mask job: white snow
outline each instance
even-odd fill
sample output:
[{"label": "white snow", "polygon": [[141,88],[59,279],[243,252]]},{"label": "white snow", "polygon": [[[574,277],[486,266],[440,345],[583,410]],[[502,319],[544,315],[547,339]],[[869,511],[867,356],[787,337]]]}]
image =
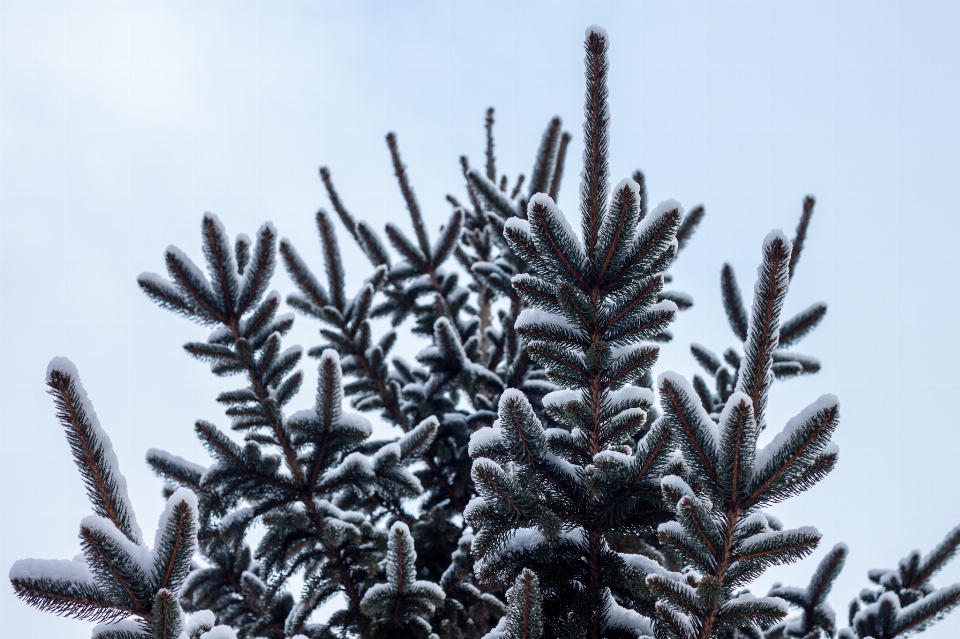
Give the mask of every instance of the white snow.
[{"label": "white snow", "polygon": [[201,635],[200,639],[236,639],[236,635],[233,629],[228,626],[220,625],[215,627]]},{"label": "white snow", "polygon": [[[839,399],[834,394],[825,394],[806,407],[798,414],[789,420],[782,430],[763,448],[757,451],[754,466],[756,475],[762,471],[771,461],[779,450],[789,443],[790,439],[803,424],[819,412],[828,408],[839,405]],[[839,450],[835,447],[831,452]]]},{"label": "white snow", "polygon": [[659,218],[674,209],[678,209],[682,217],[685,211],[683,206],[676,199],[666,199],[657,204],[640,223],[637,230],[637,237]]},{"label": "white snow", "polygon": [[727,423],[734,408],[742,402],[747,406],[752,407],[752,400],[749,395],[742,392],[736,391],[730,395],[721,412],[718,422],[719,426]]},{"label": "white snow", "polygon": [[119,469],[119,463],[110,439],[102,427],[87,393],[82,383],[76,366],[68,359],[64,357],[55,357],[49,362],[45,377],[49,379],[51,374],[55,370],[70,377],[74,385],[75,391],[82,406],[92,430],[99,442],[102,453],[102,457],[112,476],[116,489],[116,493],[126,512],[133,537],[136,542],[142,542],[142,533],[136,520],[132,504],[129,497],[126,479]]},{"label": "white snow", "polygon": [[636,632],[638,637],[647,636],[652,636],[653,632],[651,620],[630,609],[625,608],[618,604],[608,589],[606,592],[605,615],[606,619],[605,628],[618,627],[626,628]]},{"label": "white snow", "polygon": [[544,542],[545,539],[542,533],[536,528],[520,528],[515,530],[512,536],[505,544],[505,549],[513,550],[517,551],[530,549]]},{"label": "white snow", "polygon": [[303,349],[302,345],[292,345],[286,349],[279,355],[278,359],[283,360],[294,355],[298,353],[302,355]]},{"label": "white snow", "polygon": [[578,328],[574,327],[567,319],[560,315],[534,308],[526,308],[518,315],[514,326],[519,329],[532,324],[547,324],[570,330],[574,332],[578,332]]},{"label": "white snow", "polygon": [[523,234],[529,237],[530,231],[529,221],[518,217],[511,217],[505,221],[504,226],[507,228]]},{"label": "white snow", "polygon": [[615,194],[628,187],[633,193],[638,204],[640,201],[640,187],[638,183],[631,178],[626,178],[617,183],[612,192]]},{"label": "white snow", "polygon": [[[154,550],[159,547],[163,532],[166,527],[167,523],[173,514],[173,509],[182,502],[186,502],[191,512],[191,517],[194,522],[193,530],[197,529],[196,523],[199,511],[198,504],[198,500],[194,492],[187,488],[178,488],[168,499],[159,520],[154,542]],[[196,545],[195,538],[192,545]]]},{"label": "white snow", "polygon": [[561,389],[549,393],[543,396],[542,403],[545,407],[550,407],[561,408],[565,407],[568,403],[582,400],[582,392],[568,389]]},{"label": "white snow", "polygon": [[693,490],[690,487],[682,478],[676,475],[668,475],[661,478],[660,483],[661,487],[667,489],[671,490],[671,492],[684,495],[694,496]]},{"label": "white snow", "polygon": [[228,338],[232,338],[232,332],[229,326],[220,326],[211,331],[207,338],[209,343],[217,343]]},{"label": "white snow", "polygon": [[815,366],[820,364],[819,360],[811,356],[801,354],[781,349],[779,349],[773,352],[773,361],[778,362],[789,362],[794,361],[799,363],[804,366]]},{"label": "white snow", "polygon": [[321,478],[321,482],[325,484],[334,483],[348,476],[354,472],[360,472],[365,480],[370,481],[375,481],[375,475],[373,466],[371,460],[366,456],[359,452],[355,452],[350,454],[341,461],[339,465],[325,472]]},{"label": "white snow", "polygon": [[773,605],[779,607],[785,616],[788,612],[788,606],[787,602],[780,598],[776,597],[757,597],[754,595],[746,592],[731,598],[722,606],[725,608],[741,603],[756,602],[761,602]]},{"label": "white snow", "polygon": [[763,241],[763,247],[765,249],[776,241],[779,240],[790,248],[792,246],[790,241],[784,232],[780,229],[772,229],[765,237]]},{"label": "white snow", "polygon": [[769,540],[794,534],[800,534],[821,537],[818,529],[812,526],[803,526],[803,527],[778,531],[773,530],[768,532],[759,533],[748,538],[741,543],[739,552],[742,554],[749,554],[754,547]]},{"label": "white snow", "polygon": [[645,575],[655,574],[667,577],[673,580],[683,582],[685,578],[683,574],[667,570],[656,561],[643,555],[626,553],[618,553],[622,560],[630,567],[639,571]]},{"label": "white snow", "polygon": [[692,306],[694,302],[692,295],[679,291],[672,290],[668,292],[664,291],[663,295],[669,295],[671,299],[675,300],[679,300],[686,303],[688,306]]},{"label": "white snow", "polygon": [[22,559],[16,561],[11,567],[8,575],[10,579],[53,579],[87,583],[93,583],[93,577],[84,561],[37,559]]},{"label": "white snow", "polygon": [[679,374],[671,371],[666,371],[659,376],[658,381],[658,387],[662,385],[666,381],[681,389],[690,401],[690,405],[708,434],[712,439],[715,453],[718,450],[719,442],[719,437],[717,424],[711,419],[699,400],[699,397],[686,379],[686,378]]},{"label": "white snow", "polygon": [[426,591],[435,599],[439,601],[445,600],[446,595],[443,589],[436,583],[424,580],[418,580],[412,585],[421,592]]},{"label": "white snow", "polygon": [[595,34],[599,36],[604,39],[605,45],[605,50],[609,49],[609,38],[606,30],[598,25],[595,24],[588,27],[585,31],[585,39],[589,39],[590,35]]},{"label": "white snow", "polygon": [[339,355],[337,351],[331,348],[326,348],[321,354],[318,365],[318,370],[322,366],[325,360],[332,360],[339,367],[340,361]]},{"label": "white snow", "polygon": [[312,421],[317,418],[316,409],[303,409],[295,412],[288,417],[288,422]]},{"label": "white snow", "polygon": [[340,418],[337,422],[338,425],[346,427],[353,431],[361,433],[368,437],[372,434],[373,430],[371,422],[365,417],[357,413],[347,412],[342,412]]},{"label": "white snow", "polygon": [[164,252],[174,256],[177,260],[182,268],[190,273],[194,282],[206,289],[207,294],[213,295],[210,284],[202,270],[195,264],[189,256],[180,249],[173,245],[169,245]]},{"label": "white snow", "polygon": [[161,449],[149,448],[146,454],[147,457],[155,457],[169,462],[176,465],[188,468],[202,476],[207,469],[206,467],[195,463]]},{"label": "white snow", "polygon": [[738,531],[746,529],[755,525],[760,525],[763,529],[764,532],[769,532],[774,528],[769,525],[767,516],[761,512],[755,512],[750,515],[738,523],[736,527]]},{"label": "white snow", "polygon": [[170,280],[154,272],[143,271],[137,276],[137,280],[153,284],[161,288],[173,288],[174,286]]},{"label": "white snow", "polygon": [[133,560],[139,564],[145,575],[151,575],[153,571],[153,554],[150,549],[141,543],[135,544],[128,539],[111,521],[98,515],[89,515],[81,520],[81,526],[99,532],[108,537],[125,551]]},{"label": "white snow", "polygon": [[484,427],[472,433],[469,442],[468,452],[470,456],[474,455],[478,449],[486,447],[501,439],[502,431],[500,427],[496,426],[492,427]]},{"label": "white snow", "polygon": [[117,621],[100,623],[93,628],[92,635],[92,639],[94,639],[108,632],[116,633],[125,632],[131,633],[137,636],[145,636],[144,628],[137,618],[128,618]]},{"label": "white snow", "polygon": [[608,393],[608,400],[612,403],[616,404],[628,402],[645,402],[650,404],[654,404],[654,396],[651,390],[642,387],[629,385]]},{"label": "white snow", "polygon": [[496,626],[485,635],[484,635],[482,639],[504,639],[508,637],[506,624],[508,619],[507,616],[503,616],[498,622]]},{"label": "white snow", "polygon": [[[259,227],[257,235],[260,236],[266,231],[269,231],[275,238],[278,234],[275,225],[270,221],[266,221]],[[247,243],[250,243],[250,238],[242,233],[237,236],[239,240],[240,236],[246,238]]]},{"label": "white snow", "polygon": [[472,498],[468,503],[464,509],[462,515],[465,520],[469,520],[473,512],[484,505],[486,501],[483,497],[479,496]]},{"label": "white snow", "polygon": [[370,458],[373,468],[380,468],[392,458],[397,461],[399,461],[401,454],[401,450],[397,441],[380,447]]},{"label": "white snow", "polygon": [[582,544],[586,542],[586,534],[583,528],[579,526],[576,526],[571,529],[562,531],[559,537],[577,544]]},{"label": "white snow", "polygon": [[220,528],[228,528],[239,520],[247,520],[253,518],[253,508],[247,507],[238,509],[228,513],[220,518]]},{"label": "white snow", "polygon": [[318,511],[332,517],[354,524],[359,525],[366,521],[366,516],[362,513],[352,510],[344,511],[334,505],[327,500],[314,498],[314,503]]},{"label": "white snow", "polygon": [[208,610],[200,610],[189,615],[184,627],[184,633],[188,636],[200,628],[204,627],[212,629],[216,624],[216,619],[214,613]]},{"label": "white snow", "polygon": [[630,343],[632,344],[618,345],[611,345],[611,357],[616,358],[627,356],[636,351],[647,348],[647,345],[643,343]]},{"label": "white snow", "polygon": [[502,406],[509,401],[520,402],[529,406],[529,402],[523,392],[515,388],[507,388],[501,395],[499,404]]},{"label": "white snow", "polygon": [[643,408],[637,407],[629,408],[619,412],[616,416],[617,418],[628,419],[635,419],[639,420],[643,418],[647,413]]},{"label": "white snow", "polygon": [[673,300],[665,299],[654,304],[649,307],[648,311],[653,311],[672,312],[676,313],[678,310],[677,304]]},{"label": "white snow", "polygon": [[562,210],[555,204],[554,200],[547,195],[542,193],[538,193],[532,197],[528,205],[528,217],[534,204],[539,204],[550,212],[558,221],[571,239],[575,241],[578,248],[582,251],[582,246],[577,235],[574,231]]},{"label": "white snow", "polygon": [[633,457],[621,452],[613,450],[603,450],[593,456],[593,464],[602,463],[609,460],[622,465],[627,465],[632,461]]}]

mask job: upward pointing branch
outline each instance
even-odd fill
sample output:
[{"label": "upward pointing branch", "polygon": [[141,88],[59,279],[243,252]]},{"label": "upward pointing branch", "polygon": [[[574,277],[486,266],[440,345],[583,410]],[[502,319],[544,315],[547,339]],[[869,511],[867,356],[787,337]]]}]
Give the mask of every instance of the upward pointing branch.
[{"label": "upward pointing branch", "polygon": [[792,278],[803,247],[815,203],[814,197],[808,195],[804,200],[803,207],[803,211],[796,231],[796,235],[793,244],[793,249],[790,260],[789,267],[789,277]]},{"label": "upward pointing branch", "polygon": [[406,174],[406,169],[400,157],[396,136],[392,131],[386,138],[398,183],[410,214],[420,247],[424,255],[431,255],[430,245],[420,209]]},{"label": "upward pointing branch", "polygon": [[764,239],[763,258],[759,272],[749,329],[744,344],[744,353],[738,377],[737,390],[751,397],[757,422],[763,429],[765,410],[769,389],[773,381],[772,367],[773,353],[779,342],[780,317],[789,282],[789,264],[792,246],[780,231],[773,231]]},{"label": "upward pointing branch", "polygon": [[496,181],[496,174],[494,150],[493,125],[494,123],[494,110],[491,106],[486,113],[485,125],[486,137],[486,174],[488,179],[492,181]]},{"label": "upward pointing branch", "polygon": [[585,60],[587,85],[585,101],[584,144],[584,166],[581,186],[580,209],[582,220],[582,235],[588,258],[593,259],[608,195],[608,145],[609,113],[607,79],[608,66],[607,55],[607,34],[598,28],[592,28],[588,33],[585,44],[586,54]]},{"label": "upward pointing branch", "polygon": [[96,514],[108,519],[132,542],[141,544],[141,534],[130,505],[124,478],[118,473],[116,457],[109,439],[100,427],[97,417],[84,392],[74,365],[64,358],[56,358],[51,362],[47,377],[47,384],[54,399],[58,419],[64,428],[75,461],[83,479],[88,497]]}]

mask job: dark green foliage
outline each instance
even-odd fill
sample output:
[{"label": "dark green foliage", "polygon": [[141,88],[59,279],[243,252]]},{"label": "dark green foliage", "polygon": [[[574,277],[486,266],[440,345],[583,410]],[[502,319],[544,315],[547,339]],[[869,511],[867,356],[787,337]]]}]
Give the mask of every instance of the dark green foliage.
[{"label": "dark green foliage", "polygon": [[426,638],[432,636],[429,620],[445,598],[444,591],[433,582],[416,580],[416,553],[413,546],[413,539],[406,525],[398,521],[390,528],[387,554],[385,560],[386,582],[378,584],[367,591],[360,605],[361,612],[372,621],[364,637],[377,638]]},{"label": "dark green foliage", "polygon": [[[588,79],[585,133],[586,144],[581,203],[583,241],[573,233],[550,197],[539,195],[530,200],[526,220],[508,219],[504,234],[515,254],[536,268],[514,279],[515,290],[529,306],[514,322],[532,360],[544,368],[548,380],[564,388],[545,397],[544,410],[561,428],[545,429],[532,403],[518,390],[507,390],[500,396],[498,422],[477,432],[471,441],[474,480],[479,495],[464,513],[477,532],[472,546],[478,576],[486,582],[509,586],[533,570],[539,578],[544,636],[615,636],[644,624],[637,613],[618,615],[622,605],[652,613],[653,603],[643,579],[648,571],[611,547],[606,538],[648,534],[670,514],[659,502],[659,471],[667,464],[669,429],[656,425],[644,434],[646,410],[652,406],[653,394],[630,384],[642,378],[656,360],[658,348],[642,341],[659,335],[676,314],[676,304],[660,300],[664,269],[676,253],[675,237],[683,212],[671,205],[657,207],[638,228],[638,185],[630,179],[617,186],[608,205],[607,166],[606,35],[592,30],[586,42]],[[516,624],[530,615],[513,607],[503,632],[516,633]],[[638,435],[644,435],[636,449],[631,446]]]},{"label": "dark green foliage", "polygon": [[842,569],[848,553],[847,545],[837,544],[821,561],[806,588],[786,587],[778,584],[771,589],[769,596],[782,598],[789,604],[800,609],[802,615],[797,619],[790,619],[777,624],[766,631],[765,635],[766,639],[783,639],[789,637],[809,639],[833,638],[837,631],[835,613],[827,601],[834,582]]},{"label": "dark green foliage", "polygon": [[[264,295],[275,265],[274,233],[268,224],[260,232],[256,250],[234,286],[231,274],[236,261],[219,223],[207,215],[203,228],[211,281],[194,278],[212,290],[255,291],[240,304],[224,306],[221,324],[205,342],[187,344],[188,352],[211,363],[213,373],[244,376],[247,386],[220,394],[234,429],[245,433],[246,445],[240,446],[209,422],[198,422],[195,430],[216,463],[204,470],[157,451],[148,455],[153,468],[172,483],[197,489],[203,509],[201,551],[210,566],[201,568],[185,589],[189,609],[205,606],[234,623],[240,636],[285,636],[288,631],[321,635],[345,629],[362,632],[368,625],[358,611],[364,592],[375,584],[380,545],[385,537],[375,524],[384,517],[408,518],[401,501],[420,495],[421,483],[404,468],[416,460],[437,436],[437,418],[426,419],[395,442],[382,443],[369,455],[365,446],[371,430],[367,419],[342,412],[343,388],[339,354],[333,350],[319,352],[319,374],[314,409],[286,416],[282,409],[298,391],[303,374],[295,369],[302,353],[299,347],[282,350],[281,340],[292,324],[291,316],[278,316],[279,295]],[[360,315],[369,311],[371,293],[369,285],[356,300],[346,300],[343,271],[329,219],[321,212],[316,219],[328,259],[326,290],[311,278],[300,282],[305,294],[299,307],[330,315],[345,328],[354,308]],[[326,627],[312,627],[307,621],[314,609],[338,591],[346,595],[353,617],[340,615]],[[298,604],[282,587],[296,572],[308,575],[304,596]],[[261,523],[266,531],[253,556],[244,541],[252,524]],[[296,254],[284,243],[284,258],[296,264]],[[254,287],[249,278],[261,280]],[[160,279],[143,277],[140,282]]]},{"label": "dark green foliage", "polygon": [[[818,361],[789,351],[826,316],[821,302],[782,322],[780,312],[811,222],[813,198],[807,198],[793,244],[777,231],[767,237],[749,310],[729,264],[720,274],[724,307],[741,349],[690,348],[708,378],[651,373],[678,312],[693,305],[689,295],[664,288],[672,279],[667,271],[705,218],[702,205],[687,213],[672,199],[651,207],[642,173],[611,188],[609,163],[608,44],[604,30],[592,26],[586,34],[586,95],[579,234],[556,205],[571,137],[553,117],[541,138],[528,179],[498,173],[492,108],[486,112],[483,168],[459,158],[466,197],[446,196],[452,208],[435,230],[417,199],[394,133],[385,140],[410,224],[390,222],[381,232],[350,214],[326,167],[319,171],[332,211],[315,214],[324,272],[314,271],[290,241],[265,224],[253,239],[241,233],[232,240],[214,215],[202,217],[204,271],[174,246],[165,251],[168,278],[143,273],[138,284],[160,306],[213,329],[206,339],[184,345],[216,375],[243,380],[217,397],[230,420],[232,433],[199,419],[194,430],[212,459],[204,466],[152,448],[146,461],[163,480],[168,503],[153,551],[144,546],[112,451],[69,362],[55,360],[47,380],[95,513],[80,526],[84,562],[24,561],[10,572],[16,595],[43,610],[103,622],[93,633],[103,639],[202,638],[220,622],[215,636],[279,639],[409,638],[440,639],[819,639],[836,635],[835,617],[826,599],[846,557],[842,544],[829,552],[805,589],[776,586],[767,597],[755,597],[745,588],[769,568],[803,558],[818,545],[820,534],[811,527],[786,529],[765,509],[817,484],[837,463],[838,400],[825,395],[787,423],[766,447],[758,448],[773,381],[819,371]],[[910,554],[896,570],[870,573],[879,590],[864,590],[854,605],[845,639],[889,639],[925,628],[960,601],[960,585],[936,590],[929,580],[960,546],[960,527],[929,555]],[[319,371],[310,409],[287,413],[303,382],[301,347],[283,345],[294,321],[270,287],[278,252],[296,288],[285,303],[319,325],[320,343],[306,350]],[[352,290],[337,235],[337,219],[371,264],[369,276]],[[393,348],[406,330],[426,343],[411,362],[395,356]],[[345,399],[356,412],[374,413],[391,432],[375,441],[367,418],[345,411]]]},{"label": "dark green foliage", "polygon": [[924,557],[916,549],[901,560],[894,570],[876,569],[869,572],[867,577],[879,587],[872,589],[864,589],[851,603],[849,611],[850,628],[842,630],[842,639],[889,639],[908,636],[920,632],[940,619],[960,603],[960,583],[937,589],[931,582],[931,578],[945,566],[960,550],[960,525],[947,534],[946,539]]},{"label": "dark green foliage", "polygon": [[[791,318],[780,322],[777,328],[777,343],[765,349],[761,356],[772,358],[773,363],[770,369],[774,380],[785,380],[819,371],[821,365],[817,359],[788,350],[814,330],[826,316],[827,306],[819,301]],[[765,386],[768,382],[760,380],[740,380],[740,353],[733,349],[727,349],[722,360],[704,346],[694,343],[691,347],[691,353],[713,381],[713,389],[703,378],[695,377],[694,386],[705,409],[715,418],[739,384],[746,383],[751,387]],[[721,273],[721,290],[724,307],[730,327],[738,340],[746,345],[751,325],[732,266],[724,263]],[[813,210],[814,200],[809,195],[804,201],[803,211],[785,270],[778,297],[767,300],[782,309],[788,283],[792,278],[799,256],[799,249],[805,240]],[[759,420],[763,428],[763,409],[761,405]],[[772,335],[766,339],[771,342]]]},{"label": "dark green foliage", "polygon": [[86,488],[87,496],[93,507],[94,513],[110,521],[132,543],[142,542],[140,530],[133,517],[126,491],[125,481],[118,474],[115,455],[101,430],[96,416],[87,402],[75,370],[69,362],[54,360],[48,373],[47,383],[49,394],[53,397],[58,419],[63,427],[74,458]]},{"label": "dark green foliage", "polygon": [[188,489],[171,494],[159,524],[156,546],[151,550],[143,542],[109,438],[103,430],[81,384],[75,367],[67,359],[55,358],[48,369],[47,384],[54,399],[58,417],[65,429],[75,462],[87,487],[87,494],[95,514],[82,519],[80,531],[83,560],[65,561],[28,559],[17,562],[10,571],[11,584],[17,596],[38,609],[76,618],[105,622],[98,626],[96,636],[108,639],[176,639],[180,637],[183,620],[183,611],[177,597],[190,570],[197,543],[197,499]]},{"label": "dark green foliage", "polygon": [[[669,372],[660,377],[660,398],[665,421],[683,455],[683,464],[661,480],[664,500],[672,506],[677,519],[659,526],[660,545],[677,560],[695,568],[683,581],[654,573],[646,583],[657,595],[657,636],[679,639],[704,638],[732,633],[754,636],[786,615],[785,602],[774,597],[757,598],[738,591],[770,567],[799,560],[815,548],[820,536],[814,528],[783,530],[758,509],[805,490],[825,476],[836,462],[837,450],[829,440],[837,424],[838,407],[834,396],[822,397],[787,424],[783,431],[765,449],[757,450],[757,436],[762,426],[754,407],[766,406],[780,311],[788,274],[790,243],[781,235],[772,232],[765,242],[750,325],[736,391],[729,396],[716,422],[707,414],[697,394],[681,376]],[[700,355],[706,368],[718,365],[715,356]]]},{"label": "dark green foliage", "polygon": [[509,607],[509,612],[501,621],[497,628],[488,635],[488,639],[539,639],[543,636],[542,596],[538,579],[535,573],[528,569],[524,569],[517,577],[513,585],[507,592],[506,596]]}]

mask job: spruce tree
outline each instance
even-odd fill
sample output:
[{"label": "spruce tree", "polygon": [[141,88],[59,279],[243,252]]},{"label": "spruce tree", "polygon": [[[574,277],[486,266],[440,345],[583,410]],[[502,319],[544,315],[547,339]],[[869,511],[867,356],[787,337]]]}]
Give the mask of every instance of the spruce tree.
[{"label": "spruce tree", "polygon": [[[787,350],[812,332],[823,320],[827,311],[827,304],[818,301],[780,325],[777,344],[772,354],[773,360],[771,370],[776,380],[787,380],[801,375],[817,373],[820,369],[820,363],[816,358]],[[735,347],[724,350],[722,358],[703,345],[694,342],[690,348],[693,356],[709,376],[713,378],[714,389],[699,375],[693,376],[693,386],[705,409],[716,418],[738,384],[737,376],[741,366],[742,355]],[[744,305],[733,267],[726,262],[721,269],[721,295],[730,328],[741,345],[747,340],[749,325],[749,316]],[[814,208],[815,200],[811,195],[804,199],[802,212],[793,241],[788,268],[788,279],[793,280],[801,250],[805,242]]]},{"label": "spruce tree", "polygon": [[[466,198],[447,195],[451,212],[436,232],[429,228],[394,133],[387,135],[387,148],[409,219],[409,231],[391,221],[381,233],[349,212],[326,166],[319,172],[333,212],[318,210],[315,220],[324,262],[321,278],[269,222],[252,239],[241,233],[232,239],[212,213],[201,219],[204,270],[175,246],[164,252],[167,277],[144,272],[137,283],[155,303],[211,330],[205,339],[183,347],[219,376],[241,378],[237,388],[220,394],[233,434],[201,419],[194,429],[212,459],[205,466],[153,448],[146,461],[165,482],[166,507],[152,551],[142,540],[115,457],[72,364],[62,358],[52,361],[46,379],[95,512],[81,523],[82,561],[22,560],[9,573],[17,596],[42,610],[100,622],[93,635],[107,639],[339,638],[508,639],[573,638],[816,638],[837,636],[837,619],[826,599],[848,553],[842,543],[827,554],[804,589],[778,585],[764,598],[746,589],[766,569],[808,556],[821,540],[814,527],[785,528],[767,509],[821,481],[837,462],[838,401],[832,395],[817,399],[760,448],[773,382],[820,371],[817,359],[788,350],[825,318],[822,302],[783,322],[780,313],[810,226],[814,200],[808,196],[793,242],[777,230],[766,236],[749,313],[729,264],[720,272],[724,309],[739,346],[718,355],[694,343],[690,350],[712,379],[651,372],[678,313],[694,304],[689,295],[666,288],[671,264],[689,243],[705,214],[701,205],[687,213],[672,199],[650,207],[642,172],[609,187],[608,34],[593,26],[585,33],[586,97],[578,233],[556,205],[572,138],[558,117],[549,120],[528,175],[512,179],[497,167],[493,109],[486,111],[483,166],[459,158]],[[924,558],[916,550],[892,570],[871,571],[876,590],[863,590],[852,604],[844,639],[890,639],[925,629],[960,602],[960,585],[936,589],[929,580],[960,548],[959,527]],[[319,370],[310,409],[290,411],[303,385],[303,348],[283,345],[295,319],[271,287],[278,254],[296,288],[286,305],[319,325],[320,343],[305,350]],[[370,274],[355,291],[348,291],[336,220],[372,265]],[[427,344],[411,363],[391,354],[404,329]],[[395,429],[393,437],[373,441],[371,423],[358,413],[370,413]],[[329,615],[317,611],[338,596],[345,603]]]},{"label": "spruce tree", "polygon": [[584,165],[580,190],[581,233],[578,238],[550,197],[542,194],[530,199],[526,218],[510,218],[503,233],[514,252],[532,267],[512,280],[515,289],[529,306],[516,318],[516,330],[527,343],[527,354],[545,369],[548,379],[562,388],[544,397],[544,410],[562,427],[545,430],[526,395],[511,388],[500,397],[498,422],[472,436],[473,476],[479,495],[463,513],[476,531],[473,547],[478,577],[502,584],[512,583],[524,569],[532,569],[539,579],[545,630],[549,636],[598,636],[645,628],[638,613],[628,614],[612,593],[634,608],[653,610],[642,576],[606,544],[606,535],[648,531],[670,517],[659,496],[659,471],[669,460],[669,429],[656,424],[634,451],[628,444],[645,424],[645,411],[653,405],[653,393],[631,385],[653,366],[659,350],[643,341],[659,335],[677,313],[676,303],[658,298],[663,286],[663,272],[675,255],[682,209],[670,200],[639,221],[639,184],[625,179],[610,192],[608,170],[607,35],[599,28],[589,31],[586,44],[587,81]]},{"label": "spruce tree", "polygon": [[[57,412],[94,513],[81,520],[80,531],[82,554],[73,560],[18,560],[9,571],[13,590],[19,598],[38,609],[76,618],[101,622],[94,628],[93,636],[102,639],[197,639],[214,628],[213,615],[206,611],[197,611],[186,624],[179,600],[197,545],[198,521],[198,499],[189,489],[180,489],[170,494],[159,522],[153,547],[147,546],[135,516],[111,441],[101,426],[74,364],[65,358],[55,358],[49,364],[46,378]],[[221,636],[233,636],[230,627],[220,626]]]}]

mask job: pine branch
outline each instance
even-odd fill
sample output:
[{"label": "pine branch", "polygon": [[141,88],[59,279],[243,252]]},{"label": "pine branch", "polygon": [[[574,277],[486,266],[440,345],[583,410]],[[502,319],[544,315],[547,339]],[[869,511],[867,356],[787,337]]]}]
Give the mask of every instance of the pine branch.
[{"label": "pine branch", "polygon": [[[471,203],[474,208],[474,214],[481,222],[482,226],[485,222],[483,215],[483,209],[476,191],[470,181],[469,174],[470,170],[468,158],[465,155],[460,157],[461,170],[466,183],[467,192]],[[463,208],[455,198],[447,196],[454,209]]]},{"label": "pine branch", "polygon": [[561,121],[559,117],[554,117],[549,124],[542,137],[540,146],[537,152],[534,166],[532,171],[528,189],[528,200],[533,198],[536,194],[548,192],[557,153],[561,126]]},{"label": "pine branch", "polygon": [[343,204],[333,184],[328,167],[320,167],[319,172],[320,176],[332,205],[339,218],[353,238],[358,241],[358,233],[356,221]]},{"label": "pine branch", "polygon": [[791,254],[789,266],[789,279],[792,279],[793,276],[803,248],[815,203],[813,196],[807,196],[804,200],[802,214],[796,230],[796,234],[792,245],[793,249]]},{"label": "pine branch", "polygon": [[519,194],[523,186],[525,178],[524,174],[520,174],[514,187],[511,191],[510,196],[511,200],[516,198]]},{"label": "pine branch", "polygon": [[791,253],[791,246],[781,232],[771,232],[764,241],[763,260],[759,271],[751,320],[744,344],[744,355],[738,376],[737,390],[751,397],[757,423],[763,428],[768,394],[772,379],[773,352],[778,346],[780,323],[780,315],[787,290],[789,279],[788,267]]},{"label": "pine branch", "polygon": [[[22,560],[15,563],[9,574],[16,596],[41,610],[82,619],[106,622],[118,628],[132,628],[138,638],[143,628],[158,624],[163,612],[157,604],[158,597],[170,597],[177,613],[166,617],[179,620],[182,616],[176,597],[187,575],[197,544],[197,499],[191,491],[182,488],[171,495],[160,521],[156,547],[152,551],[144,544],[126,493],[126,483],[119,471],[109,438],[100,426],[73,364],[64,358],[54,358],[48,368],[47,383],[54,398],[58,418],[62,423],[95,512],[81,521],[80,538],[84,558],[72,561]],[[108,636],[115,631],[100,626],[98,636]]]},{"label": "pine branch", "polygon": [[801,340],[818,326],[826,314],[827,305],[821,302],[812,305],[792,318],[783,322],[779,332],[778,348],[786,348],[795,344]]},{"label": "pine branch", "polygon": [[134,517],[127,493],[126,483],[119,471],[116,457],[109,439],[103,430],[82,386],[75,366],[64,358],[55,358],[50,364],[47,375],[48,392],[54,399],[58,419],[63,427],[76,464],[86,487],[86,492],[95,513],[109,520],[133,543],[140,543],[142,535]]},{"label": "pine branch", "polygon": [[553,172],[549,185],[548,196],[555,201],[558,197],[565,163],[567,149],[572,137],[569,133],[563,132],[560,138],[559,145],[557,149]]},{"label": "pine branch", "polygon": [[596,31],[590,31],[585,42],[587,87],[585,103],[583,180],[581,186],[581,204],[582,236],[587,256],[592,260],[603,220],[603,208],[608,198],[608,152],[609,108],[607,98],[607,54],[608,44],[606,34]]},{"label": "pine branch", "polygon": [[639,195],[639,207],[638,222],[646,218],[648,211],[647,192],[645,179],[645,175],[639,170],[634,172],[632,177],[639,187],[638,191]]},{"label": "pine branch", "polygon": [[724,264],[721,273],[721,289],[723,302],[730,326],[737,338],[742,342],[746,342],[749,324],[749,320],[741,298],[739,286],[737,284],[732,266]]},{"label": "pine branch", "polygon": [[326,212],[321,209],[316,213],[316,221],[324,254],[324,258],[328,281],[328,288],[333,306],[343,313],[346,304],[343,263],[334,231]]},{"label": "pine branch", "polygon": [[683,250],[692,238],[703,219],[706,211],[702,205],[698,205],[686,215],[683,222],[678,230],[676,235],[678,244],[677,250],[678,254]]},{"label": "pine branch", "polygon": [[494,122],[494,109],[491,107],[487,109],[485,122],[486,142],[486,176],[491,182],[496,180],[496,174],[494,148],[493,128]]},{"label": "pine branch", "polygon": [[420,249],[425,256],[431,253],[430,245],[420,209],[406,175],[406,168],[401,161],[395,133],[389,133],[386,138],[394,168],[395,174],[410,215],[416,234]]}]

